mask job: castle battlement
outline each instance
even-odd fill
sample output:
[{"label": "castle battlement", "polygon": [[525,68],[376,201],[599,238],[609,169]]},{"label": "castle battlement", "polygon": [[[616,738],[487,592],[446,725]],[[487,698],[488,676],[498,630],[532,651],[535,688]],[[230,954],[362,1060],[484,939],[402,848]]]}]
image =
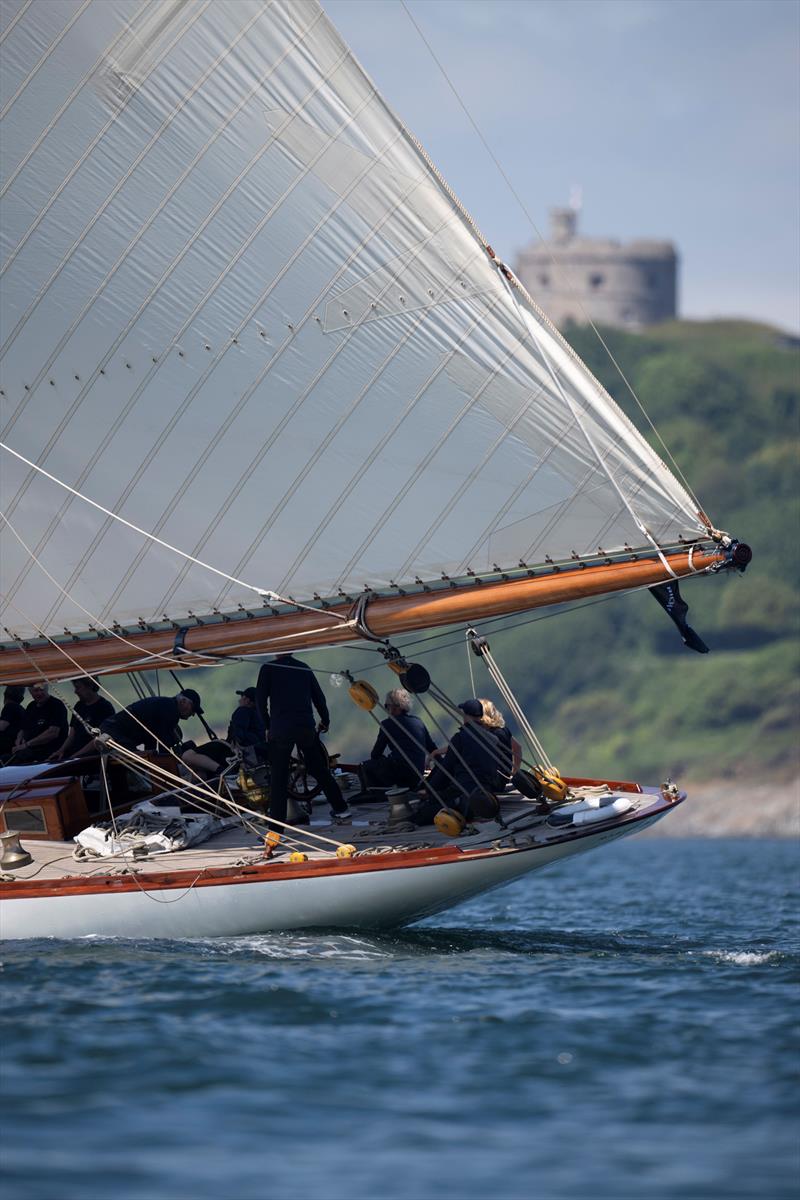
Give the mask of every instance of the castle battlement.
[{"label": "castle battlement", "polygon": [[528,246],[520,252],[515,268],[516,274],[535,300],[556,325],[563,328],[591,320],[606,325],[635,329],[676,317],[677,274],[678,258],[674,245],[665,240],[637,239],[624,244],[611,239],[589,238],[578,235],[576,208],[551,209],[551,235],[549,241]]}]

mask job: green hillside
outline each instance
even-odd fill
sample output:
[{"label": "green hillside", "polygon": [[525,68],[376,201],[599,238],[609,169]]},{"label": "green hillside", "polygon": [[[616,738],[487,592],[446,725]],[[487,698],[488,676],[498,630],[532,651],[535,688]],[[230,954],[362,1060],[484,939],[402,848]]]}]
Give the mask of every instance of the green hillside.
[{"label": "green hillside", "polygon": [[[784,777],[796,770],[800,677],[798,670],[800,577],[798,573],[800,405],[798,345],[771,328],[739,322],[674,322],[638,335],[602,330],[606,342],[713,522],[752,546],[755,558],[744,576],[695,580],[682,585],[691,623],[713,651],[703,657],[684,649],[676,629],[646,592],[590,603],[566,613],[539,612],[490,627],[492,650],[557,764],[566,772],[638,777],[658,781],[670,773],[681,778]],[[437,682],[458,700],[471,693],[463,629],[408,644],[408,653],[424,662]],[[344,692],[322,679],[334,716],[329,746],[355,758],[367,750],[375,733],[370,717],[354,708]],[[238,687],[255,681],[256,665],[192,673],[214,721],[223,729]],[[572,344],[641,430],[646,422],[592,330],[576,329],[569,335]],[[310,654],[307,661],[321,670],[365,670],[380,691],[392,686],[393,677],[373,651],[351,649]],[[498,699],[481,663],[474,659],[478,692]]]}]

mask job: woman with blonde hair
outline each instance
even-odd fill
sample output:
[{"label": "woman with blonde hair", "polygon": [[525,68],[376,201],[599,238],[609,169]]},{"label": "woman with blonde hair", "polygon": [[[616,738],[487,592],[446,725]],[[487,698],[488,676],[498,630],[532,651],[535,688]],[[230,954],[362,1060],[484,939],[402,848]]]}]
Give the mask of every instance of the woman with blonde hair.
[{"label": "woman with blonde hair", "polygon": [[505,724],[504,717],[491,700],[480,697],[483,713],[480,724],[495,736],[499,758],[494,785],[494,791],[501,791],[505,789],[512,775],[519,771],[521,763],[521,745],[513,736]]}]

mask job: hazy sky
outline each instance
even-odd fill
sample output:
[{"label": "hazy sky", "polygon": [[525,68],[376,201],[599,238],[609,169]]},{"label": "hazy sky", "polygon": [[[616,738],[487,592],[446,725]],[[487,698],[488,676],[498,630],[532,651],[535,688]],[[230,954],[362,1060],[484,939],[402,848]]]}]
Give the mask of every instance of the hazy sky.
[{"label": "hazy sky", "polygon": [[[549,207],[567,203],[574,185],[582,189],[581,229],[587,234],[628,239],[641,236],[672,239],[680,254],[679,312],[686,317],[743,316],[797,331],[800,326],[800,147],[800,3],[796,0],[407,0],[408,6],[541,231],[547,232]],[[517,250],[536,235],[475,134],[399,0],[322,0],[326,10],[382,92],[426,148],[498,253],[512,263]]]}]

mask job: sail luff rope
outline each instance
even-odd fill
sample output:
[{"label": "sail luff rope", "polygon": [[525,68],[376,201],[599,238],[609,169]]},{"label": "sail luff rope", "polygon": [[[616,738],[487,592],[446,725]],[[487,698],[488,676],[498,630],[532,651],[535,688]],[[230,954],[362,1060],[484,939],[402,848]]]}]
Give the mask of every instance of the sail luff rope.
[{"label": "sail luff rope", "polygon": [[[399,0],[403,9],[437,65],[455,98],[521,209],[534,232],[544,246],[548,245],[529,211],[473,117],[427,38],[408,8],[405,0]],[[591,317],[587,313],[573,286],[572,295],[586,320],[591,327],[676,471],[689,496],[697,507],[697,514],[706,523],[704,510],[684,474],[599,331]],[[513,282],[537,314],[544,321],[560,343],[581,366],[586,369],[581,359],[530,295],[516,276],[512,274]],[[440,182],[446,189],[484,244],[488,244],[469,215],[444,181],[420,144],[416,143],[418,149],[424,156]],[[595,380],[601,394],[605,396],[631,427],[635,428],[618,405],[604,388]],[[553,265],[558,265],[551,249],[550,256]]]}]

